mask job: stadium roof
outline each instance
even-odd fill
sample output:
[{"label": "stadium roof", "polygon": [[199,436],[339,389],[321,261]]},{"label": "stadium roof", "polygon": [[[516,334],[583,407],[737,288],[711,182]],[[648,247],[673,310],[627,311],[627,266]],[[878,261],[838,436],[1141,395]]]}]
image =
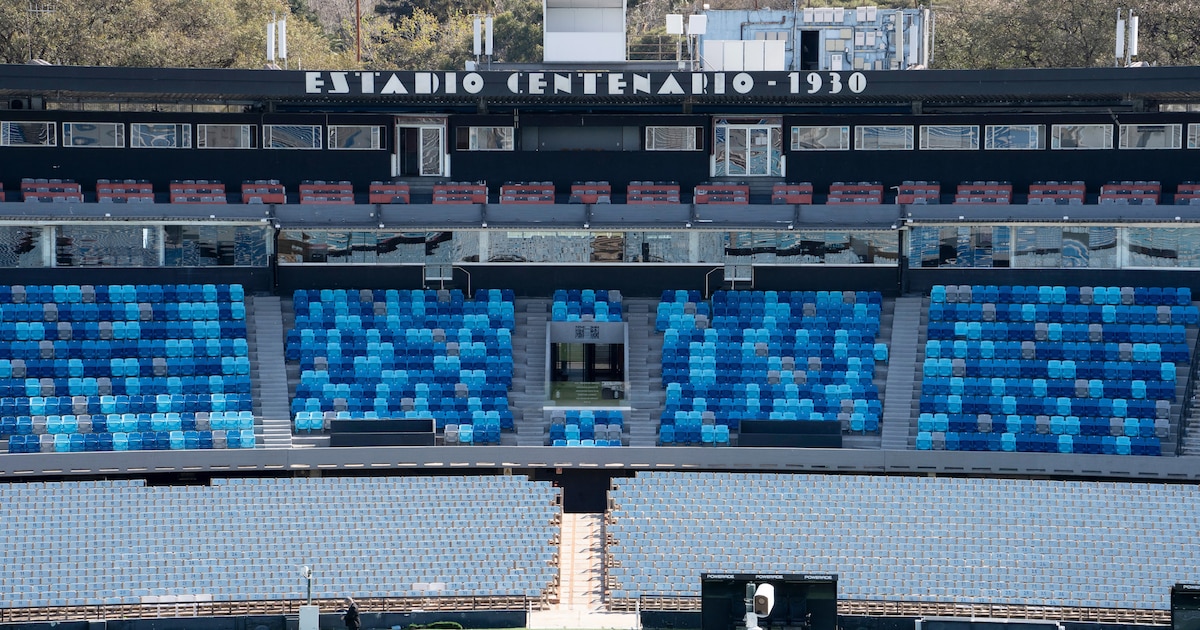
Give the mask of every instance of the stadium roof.
[{"label": "stadium roof", "polygon": [[345,71],[300,71],[0,65],[0,94],[9,99],[39,97],[52,101],[91,100],[96,101],[298,103],[332,106],[414,104],[567,104],[724,104],[868,106],[1056,106],[1138,106],[1142,104],[1200,102],[1200,67],[1157,67],[1066,69],[877,71],[863,72],[751,72],[704,73],[625,70],[578,70],[547,68],[543,71],[481,72]]}]

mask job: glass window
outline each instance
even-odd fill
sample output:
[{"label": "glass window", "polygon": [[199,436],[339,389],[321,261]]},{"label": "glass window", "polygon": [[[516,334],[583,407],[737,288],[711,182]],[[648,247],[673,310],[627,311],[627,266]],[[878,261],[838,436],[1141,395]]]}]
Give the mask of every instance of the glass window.
[{"label": "glass window", "polygon": [[52,122],[45,122],[5,121],[0,123],[0,145],[7,146],[57,146],[56,125]]},{"label": "glass window", "polygon": [[789,264],[823,264],[825,252],[825,242],[823,233],[812,231],[796,231],[780,234],[778,240],[777,260],[782,263]]},{"label": "glass window", "polygon": [[648,126],[645,130],[645,151],[697,151],[703,148],[701,138],[703,134],[703,127],[679,126]]},{"label": "glass window", "polygon": [[1190,123],[1188,126],[1188,149],[1200,149],[1200,124],[1196,123]]},{"label": "glass window", "polygon": [[169,225],[164,227],[164,265],[170,267],[243,266],[264,267],[268,265],[267,242],[271,236],[267,228],[258,226],[196,225]]},{"label": "glass window", "polygon": [[464,151],[513,151],[515,146],[514,139],[514,127],[493,126],[495,127],[459,127],[456,131],[456,149]]},{"label": "glass window", "polygon": [[791,150],[796,151],[842,151],[850,149],[849,134],[849,126],[792,126],[791,131]]},{"label": "glass window", "polygon": [[1179,149],[1182,145],[1182,124],[1121,124],[1120,128],[1119,145],[1120,149]]},{"label": "glass window", "polygon": [[986,125],[985,130],[985,150],[1039,150],[1045,148],[1044,125]]},{"label": "glass window", "polygon": [[553,263],[583,263],[591,260],[592,250],[591,233],[584,231],[494,231],[489,233],[488,262]]},{"label": "glass window", "polygon": [[776,232],[764,232],[740,231],[726,233],[727,242],[725,254],[728,257],[746,257],[753,263],[768,264],[776,263],[776,255],[778,240]]},{"label": "glass window", "polygon": [[1113,126],[1109,124],[1067,124],[1065,125],[1052,125],[1051,132],[1051,149],[1080,150],[1113,149]]},{"label": "glass window", "polygon": [[[705,230],[688,234],[675,233],[674,238],[685,249],[682,261],[687,262],[710,263],[723,263],[725,259],[725,247],[726,243],[725,236],[722,232]],[[695,260],[686,251],[692,238],[697,244]]]},{"label": "glass window", "polygon": [[[909,268],[1003,268],[1009,266],[1010,229],[1006,226],[926,226],[911,229],[909,239]],[[878,237],[895,236],[894,232],[879,233]]]},{"label": "glass window", "polygon": [[[691,234],[680,232],[650,232],[633,231],[625,233],[625,260],[631,262],[656,263],[684,263],[689,262],[689,243]],[[723,257],[724,243],[722,234],[715,232],[698,232],[698,236],[715,235],[719,239],[718,252],[713,260],[719,261]]]},{"label": "glass window", "polygon": [[371,125],[329,125],[328,130],[328,145],[331,150],[376,150],[381,148],[382,127]]},{"label": "glass window", "polygon": [[158,226],[69,224],[56,227],[56,265],[60,267],[159,267],[159,257],[161,230]]},{"label": "glass window", "polygon": [[212,124],[201,124],[196,127],[196,147],[203,149],[250,149],[255,147],[255,133],[256,127],[252,125]]},{"label": "glass window", "polygon": [[1007,268],[1011,266],[1012,243],[1012,228],[1005,226],[994,226],[992,232],[992,240],[993,250],[992,266],[998,268]]},{"label": "glass window", "polygon": [[1067,226],[1062,229],[1062,267],[1067,268],[1115,268],[1117,264],[1117,227],[1097,227]]},{"label": "glass window", "polygon": [[625,232],[592,232],[592,246],[590,262],[595,263],[623,262],[625,249]]},{"label": "glass window", "polygon": [[124,125],[120,123],[63,122],[63,146],[82,148],[116,148],[125,146]]},{"label": "glass window", "polygon": [[43,255],[42,240],[43,228],[24,226],[1,226],[0,231],[0,268],[21,268],[44,267],[45,263]]},{"label": "glass window", "polygon": [[322,145],[320,125],[264,125],[264,132],[263,148],[274,149],[320,149]]},{"label": "glass window", "polygon": [[425,263],[427,246],[437,246],[452,239],[453,233],[449,232],[418,232],[404,233],[376,232],[375,262],[382,263]]},{"label": "glass window", "polygon": [[855,150],[913,150],[913,128],[909,126],[856,126],[855,131]]},{"label": "glass window", "polygon": [[[1169,227],[1154,227],[1150,228],[1128,228],[1128,267],[1159,267],[1172,268],[1181,266],[1180,253],[1180,236],[1195,236],[1194,230]],[[1192,265],[1196,264],[1193,258]]]},{"label": "glass window", "polygon": [[191,148],[191,124],[169,124],[131,123],[130,128],[130,146],[134,148]]},{"label": "glass window", "polygon": [[1063,232],[1061,227],[1020,226],[1016,228],[1016,242],[1014,266],[1022,268],[1058,268],[1062,266]]},{"label": "glass window", "polygon": [[920,149],[925,150],[977,150],[979,146],[979,127],[974,125],[927,125],[920,127]]},{"label": "glass window", "polygon": [[[1110,269],[1118,267],[1118,228],[1114,227],[1086,227],[1088,242],[1088,266],[1092,268],[1105,268]],[[1076,228],[1076,232],[1081,231]]]},{"label": "glass window", "polygon": [[1179,267],[1186,268],[1196,268],[1200,267],[1200,228],[1181,228],[1177,228],[1179,235],[1179,243],[1177,263]]}]

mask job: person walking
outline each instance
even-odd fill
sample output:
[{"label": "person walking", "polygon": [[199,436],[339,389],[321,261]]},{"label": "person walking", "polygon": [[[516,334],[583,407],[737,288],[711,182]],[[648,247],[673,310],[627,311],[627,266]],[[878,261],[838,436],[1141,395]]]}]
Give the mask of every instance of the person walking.
[{"label": "person walking", "polygon": [[347,607],[343,617],[344,624],[347,630],[360,630],[360,622],[359,611],[356,602],[350,597],[346,597],[346,603]]}]

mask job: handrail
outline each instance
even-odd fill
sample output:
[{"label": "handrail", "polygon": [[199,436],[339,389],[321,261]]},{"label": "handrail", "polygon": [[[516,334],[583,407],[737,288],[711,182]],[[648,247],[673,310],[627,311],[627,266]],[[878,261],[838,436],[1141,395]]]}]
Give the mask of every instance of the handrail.
[{"label": "handrail", "polygon": [[1192,353],[1189,365],[1188,382],[1185,388],[1183,404],[1181,404],[1180,415],[1178,419],[1178,425],[1179,429],[1176,444],[1176,456],[1180,455],[1182,448],[1185,431],[1189,429],[1190,421],[1194,408],[1193,399],[1196,389],[1197,372],[1200,371],[1200,336],[1198,336],[1191,349]]}]

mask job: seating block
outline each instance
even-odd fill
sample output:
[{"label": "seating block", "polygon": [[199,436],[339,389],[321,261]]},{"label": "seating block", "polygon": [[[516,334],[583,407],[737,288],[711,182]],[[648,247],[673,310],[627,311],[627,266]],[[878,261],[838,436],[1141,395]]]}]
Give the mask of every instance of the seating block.
[{"label": "seating block", "polygon": [[376,204],[405,204],[410,203],[410,189],[408,184],[400,183],[385,183],[376,181],[371,183],[369,190],[369,203]]}]

